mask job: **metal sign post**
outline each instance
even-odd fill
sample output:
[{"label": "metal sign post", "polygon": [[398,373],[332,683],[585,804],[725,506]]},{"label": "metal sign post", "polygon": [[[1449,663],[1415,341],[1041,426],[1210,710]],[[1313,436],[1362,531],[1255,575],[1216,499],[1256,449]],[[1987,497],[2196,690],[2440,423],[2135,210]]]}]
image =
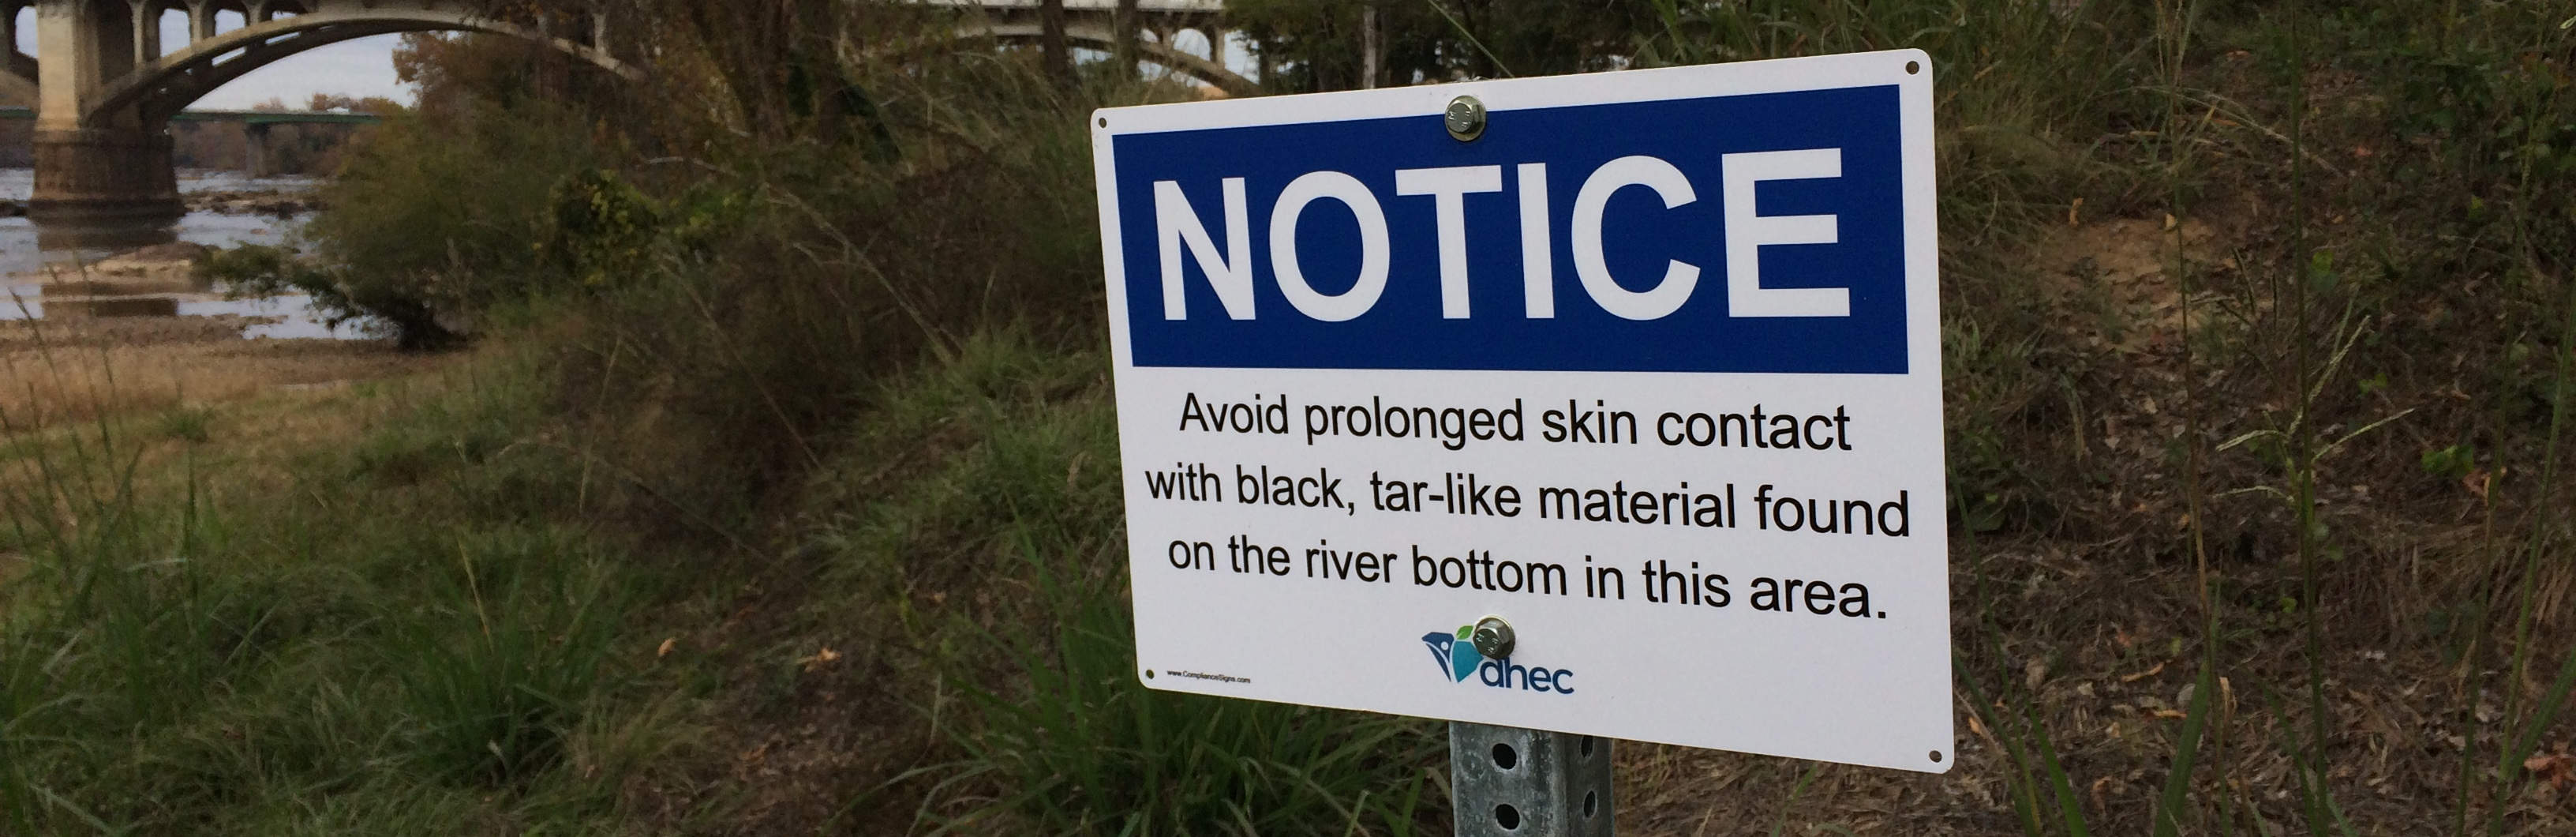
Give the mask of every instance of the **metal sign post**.
[{"label": "metal sign post", "polygon": [[[1609,740],[1592,736],[1465,722],[1452,722],[1450,732],[1454,835],[1465,837],[1606,837],[1614,832]],[[1475,625],[1470,639],[1477,652],[1491,659],[1508,660],[1517,645],[1516,633],[1504,619],[1488,616]]]},{"label": "metal sign post", "polygon": [[1610,740],[1591,736],[1452,721],[1450,731],[1454,833],[1459,837],[1607,837],[1614,834]]}]

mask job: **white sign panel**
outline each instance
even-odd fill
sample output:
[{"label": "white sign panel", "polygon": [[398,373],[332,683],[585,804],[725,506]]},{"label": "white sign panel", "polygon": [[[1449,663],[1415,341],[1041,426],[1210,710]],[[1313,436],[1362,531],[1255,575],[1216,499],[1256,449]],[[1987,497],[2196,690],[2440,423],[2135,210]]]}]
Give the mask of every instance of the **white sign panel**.
[{"label": "white sign panel", "polygon": [[[1914,50],[1739,64],[1101,110],[1094,131],[1141,681],[1152,688],[1488,723],[1923,771],[1946,771],[1953,759],[1930,59]],[[1508,658],[1486,659],[1461,631],[1487,615],[1504,619],[1518,636]],[[1481,133],[1459,140],[1442,116],[1463,95],[1487,110]]]}]

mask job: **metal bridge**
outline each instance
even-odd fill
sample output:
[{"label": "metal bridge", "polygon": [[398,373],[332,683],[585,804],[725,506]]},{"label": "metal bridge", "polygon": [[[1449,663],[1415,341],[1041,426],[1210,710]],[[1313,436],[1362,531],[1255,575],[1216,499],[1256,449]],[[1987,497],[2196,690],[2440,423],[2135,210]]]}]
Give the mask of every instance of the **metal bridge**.
[{"label": "metal bridge", "polygon": [[[0,93],[34,102],[36,178],[28,210],[41,218],[92,219],[176,217],[180,209],[166,125],[187,118],[187,105],[244,74],[315,47],[363,37],[403,32],[466,31],[511,36],[547,45],[622,76],[640,78],[644,70],[612,50],[612,20],[590,13],[547,13],[508,17],[477,12],[468,0],[0,0],[0,43],[12,45],[0,63]],[[1253,90],[1253,83],[1225,69],[1220,51],[1213,60],[1171,48],[1172,35],[1184,28],[1198,28],[1219,51],[1225,39],[1216,25],[1222,0],[1140,0],[1138,27],[1155,38],[1139,38],[1142,57],[1234,93]],[[915,0],[961,11],[957,35],[1024,43],[1043,37],[1037,0]],[[1066,0],[1066,39],[1106,49],[1115,44],[1114,0]],[[187,43],[163,44],[158,21],[175,9],[189,20]],[[19,14],[33,8],[37,56],[16,51]],[[241,25],[223,31],[217,17],[226,11],[240,15]]]},{"label": "metal bridge", "polygon": [[[1198,80],[1234,96],[1259,93],[1258,83],[1229,69],[1224,58],[1225,32],[1222,26],[1223,0],[1138,0],[1139,28],[1151,38],[1139,38],[1137,47],[1144,60]],[[1044,35],[1038,0],[918,0],[926,5],[975,10],[961,19],[957,32],[962,37],[992,37],[1007,43],[1036,44]],[[1073,44],[1107,50],[1116,47],[1115,0],[1064,0],[1066,39]],[[1210,44],[1206,57],[1175,47],[1176,36],[1183,30],[1197,30]]]},{"label": "metal bridge", "polygon": [[[271,129],[277,125],[323,124],[327,125],[360,126],[380,123],[384,117],[375,114],[334,112],[188,109],[169,116],[168,123],[233,123],[244,125],[244,172],[253,177],[269,175]],[[0,121],[30,121],[37,119],[37,110],[23,106],[0,106]]]},{"label": "metal bridge", "polygon": [[[255,125],[296,124],[368,125],[383,122],[383,117],[377,114],[303,111],[226,110],[188,109],[170,116],[167,121],[175,123],[186,122],[196,123],[213,122]],[[36,108],[23,106],[0,106],[0,120],[25,121],[37,119]]]}]

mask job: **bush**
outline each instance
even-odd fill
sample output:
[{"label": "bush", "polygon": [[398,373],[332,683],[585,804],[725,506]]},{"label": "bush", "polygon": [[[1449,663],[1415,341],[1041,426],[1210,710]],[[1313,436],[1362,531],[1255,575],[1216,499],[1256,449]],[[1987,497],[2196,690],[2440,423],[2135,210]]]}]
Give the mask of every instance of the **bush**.
[{"label": "bush", "polygon": [[327,207],[306,230],[318,257],[330,266],[329,285],[339,290],[328,299],[355,303],[358,310],[382,317],[398,301],[431,311],[458,315],[566,283],[572,276],[560,260],[539,258],[569,177],[601,167],[610,157],[577,114],[561,108],[526,103],[512,108],[471,102],[460,110],[396,115],[354,149],[335,180],[322,189]]}]

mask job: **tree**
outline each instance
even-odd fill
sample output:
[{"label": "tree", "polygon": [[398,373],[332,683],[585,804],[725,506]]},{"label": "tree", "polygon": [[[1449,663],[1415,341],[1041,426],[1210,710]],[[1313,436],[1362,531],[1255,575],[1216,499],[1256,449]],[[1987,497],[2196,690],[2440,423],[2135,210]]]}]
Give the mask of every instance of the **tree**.
[{"label": "tree", "polygon": [[1070,88],[1077,82],[1067,41],[1065,8],[1062,0],[1042,0],[1040,8],[1042,61],[1047,75],[1061,87]]},{"label": "tree", "polygon": [[1137,77],[1140,57],[1139,41],[1141,24],[1138,12],[1139,0],[1118,0],[1113,13],[1112,24],[1115,38],[1113,56],[1120,78],[1132,78]]},{"label": "tree", "polygon": [[508,36],[473,33],[415,33],[404,35],[392,57],[398,80],[418,86],[420,108],[426,115],[454,111],[470,98],[510,107],[523,102],[611,102],[624,82],[556,49]]}]

